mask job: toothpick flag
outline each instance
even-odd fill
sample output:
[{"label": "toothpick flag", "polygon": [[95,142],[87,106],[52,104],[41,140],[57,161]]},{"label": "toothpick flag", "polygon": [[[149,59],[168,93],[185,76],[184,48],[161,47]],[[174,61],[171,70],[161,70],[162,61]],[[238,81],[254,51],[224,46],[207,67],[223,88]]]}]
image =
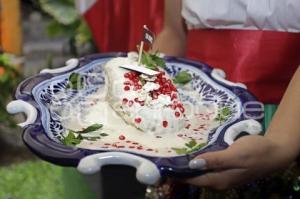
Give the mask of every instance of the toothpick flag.
[{"label": "toothpick flag", "polygon": [[151,47],[153,43],[155,38],[154,33],[148,29],[146,25],[144,25],[143,28],[143,37],[140,45],[139,52],[138,63],[142,62],[141,61],[142,54],[144,45],[144,42],[148,43]]},{"label": "toothpick flag", "polygon": [[146,42],[151,45],[153,44],[155,37],[154,33],[148,29],[146,25],[144,25],[143,28],[144,29],[143,36],[143,41]]}]

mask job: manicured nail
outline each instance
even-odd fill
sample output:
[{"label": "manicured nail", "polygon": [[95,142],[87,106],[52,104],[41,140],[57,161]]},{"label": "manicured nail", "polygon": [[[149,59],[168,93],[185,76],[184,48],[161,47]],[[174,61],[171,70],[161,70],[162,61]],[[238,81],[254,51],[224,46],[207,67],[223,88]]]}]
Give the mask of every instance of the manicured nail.
[{"label": "manicured nail", "polygon": [[198,169],[202,170],[206,169],[206,161],[203,159],[194,159],[189,162],[189,167],[192,169]]}]

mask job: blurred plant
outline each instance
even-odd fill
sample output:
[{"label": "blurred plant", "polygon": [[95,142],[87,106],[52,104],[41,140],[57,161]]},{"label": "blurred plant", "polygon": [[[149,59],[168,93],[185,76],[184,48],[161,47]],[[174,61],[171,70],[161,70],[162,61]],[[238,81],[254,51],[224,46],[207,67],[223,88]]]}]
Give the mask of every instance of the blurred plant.
[{"label": "blurred plant", "polygon": [[13,127],[15,126],[15,122],[13,118],[7,113],[6,108],[6,104],[20,80],[22,79],[22,75],[17,71],[16,67],[11,64],[11,60],[9,55],[5,54],[0,54],[0,124],[9,125],[7,126]]},{"label": "blurred plant", "polygon": [[94,51],[94,46],[92,36],[89,28],[82,17],[78,13],[75,7],[74,0],[38,0],[39,5],[44,12],[48,14],[52,18],[48,26],[48,35],[51,37],[65,36],[69,38],[69,42],[70,52],[73,56],[79,56],[79,49],[83,49],[88,47],[90,51]]}]

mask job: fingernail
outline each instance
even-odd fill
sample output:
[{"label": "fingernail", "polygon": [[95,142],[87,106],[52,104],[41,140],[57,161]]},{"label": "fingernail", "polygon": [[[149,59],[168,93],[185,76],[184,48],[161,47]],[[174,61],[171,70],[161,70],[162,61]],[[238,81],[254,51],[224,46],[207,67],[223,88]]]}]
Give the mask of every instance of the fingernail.
[{"label": "fingernail", "polygon": [[189,162],[189,167],[192,169],[199,169],[201,170],[206,169],[206,160],[202,159],[194,159]]}]

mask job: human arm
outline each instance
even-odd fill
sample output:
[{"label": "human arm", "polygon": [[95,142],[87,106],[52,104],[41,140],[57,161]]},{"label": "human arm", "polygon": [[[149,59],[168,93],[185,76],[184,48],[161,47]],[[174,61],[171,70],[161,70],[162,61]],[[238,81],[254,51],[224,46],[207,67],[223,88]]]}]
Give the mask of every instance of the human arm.
[{"label": "human arm", "polygon": [[158,51],[167,55],[178,56],[184,56],[185,52],[186,44],[186,30],[183,19],[182,20],[181,13],[181,0],[165,0],[164,21],[164,26],[162,31],[161,32],[157,37],[153,45],[153,51]]},{"label": "human arm", "polygon": [[239,139],[227,149],[222,151],[206,153],[197,157],[189,163],[191,167],[201,169],[208,169],[212,171],[204,175],[187,180],[187,182],[198,186],[206,186],[218,189],[224,189],[236,186],[248,182],[252,180],[269,174],[275,171],[285,168],[294,161],[300,153],[300,72],[300,68],[298,67],[281,102],[267,131],[265,136],[246,136]]}]

